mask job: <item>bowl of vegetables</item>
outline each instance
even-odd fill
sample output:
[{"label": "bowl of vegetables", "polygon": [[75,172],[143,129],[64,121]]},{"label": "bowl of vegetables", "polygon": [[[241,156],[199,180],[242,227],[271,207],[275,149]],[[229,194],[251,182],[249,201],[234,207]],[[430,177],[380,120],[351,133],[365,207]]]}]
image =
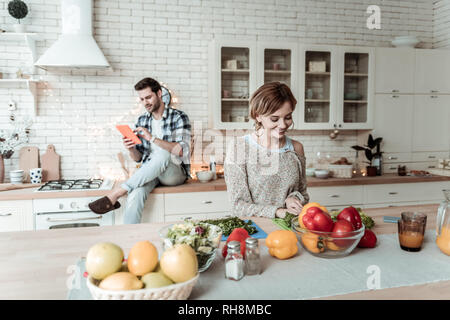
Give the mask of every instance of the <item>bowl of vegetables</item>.
[{"label": "bowl of vegetables", "polygon": [[302,228],[299,224],[298,217],[296,217],[291,220],[291,228],[296,235],[299,242],[304,249],[314,256],[325,258],[340,258],[349,255],[355,248],[364,234],[365,226],[353,231],[332,232],[318,231],[310,230],[306,228]]},{"label": "bowl of vegetables", "polygon": [[203,272],[207,270],[214,260],[221,240],[222,234],[221,228],[215,225],[197,221],[187,220],[182,223],[172,224],[164,227],[159,231],[159,235],[163,241],[163,248],[164,250],[176,244],[188,244],[195,250],[198,261],[198,271]]}]

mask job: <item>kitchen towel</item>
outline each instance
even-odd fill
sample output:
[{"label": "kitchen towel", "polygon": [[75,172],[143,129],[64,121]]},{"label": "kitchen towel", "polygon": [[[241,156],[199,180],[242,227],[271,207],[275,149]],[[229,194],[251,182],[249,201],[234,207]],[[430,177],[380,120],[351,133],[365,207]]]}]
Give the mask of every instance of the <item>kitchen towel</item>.
[{"label": "kitchen towel", "polygon": [[[223,258],[219,254],[209,269],[200,275],[199,281],[193,290],[189,299],[209,300],[214,299],[234,300],[243,299],[247,300],[310,299],[370,290],[415,285],[450,280],[449,257],[440,252],[435,243],[435,233],[432,229],[425,233],[424,243],[421,252],[407,252],[400,249],[397,234],[379,235],[377,247],[370,249],[356,248],[349,256],[336,259],[326,259],[312,256],[299,245],[299,253],[295,257],[285,260],[279,260],[270,256],[266,246],[261,245],[262,275],[246,276],[240,281],[232,281],[225,279]],[[86,284],[86,279],[82,276],[85,269],[83,260],[79,260],[78,265],[80,270],[78,279],[74,279],[74,289],[70,290],[67,299],[92,299]]]}]

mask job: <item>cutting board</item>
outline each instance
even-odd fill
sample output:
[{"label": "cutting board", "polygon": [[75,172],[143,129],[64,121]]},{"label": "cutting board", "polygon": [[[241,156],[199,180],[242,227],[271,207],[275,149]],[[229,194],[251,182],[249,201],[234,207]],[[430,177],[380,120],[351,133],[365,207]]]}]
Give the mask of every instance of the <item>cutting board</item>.
[{"label": "cutting board", "polygon": [[5,184],[0,184],[0,191],[6,191],[19,189],[32,188],[36,188],[42,185],[40,184],[21,184],[3,183]]},{"label": "cutting board", "polygon": [[39,166],[39,149],[36,147],[29,146],[27,147],[22,147],[19,152],[19,166],[21,170],[24,170],[24,177],[23,182],[30,182],[30,175],[29,170],[34,168],[38,168]]},{"label": "cutting board", "polygon": [[46,152],[41,156],[42,179],[42,181],[59,180],[60,178],[60,156],[55,151],[54,145],[48,145]]}]

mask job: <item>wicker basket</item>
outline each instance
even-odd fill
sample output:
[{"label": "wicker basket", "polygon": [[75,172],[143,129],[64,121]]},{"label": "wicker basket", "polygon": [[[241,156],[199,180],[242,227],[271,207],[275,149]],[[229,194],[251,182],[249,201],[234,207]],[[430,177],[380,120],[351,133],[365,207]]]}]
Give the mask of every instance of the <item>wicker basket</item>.
[{"label": "wicker basket", "polygon": [[332,173],[333,171],[333,177],[338,178],[352,178],[353,174],[353,166],[351,165],[331,165],[331,163],[328,167],[328,168]]},{"label": "wicker basket", "polygon": [[186,300],[190,295],[193,288],[197,282],[199,277],[199,272],[195,277],[185,282],[173,284],[165,287],[134,290],[115,291],[102,289],[97,286],[98,281],[89,276],[87,279],[87,286],[89,289],[94,300]]}]

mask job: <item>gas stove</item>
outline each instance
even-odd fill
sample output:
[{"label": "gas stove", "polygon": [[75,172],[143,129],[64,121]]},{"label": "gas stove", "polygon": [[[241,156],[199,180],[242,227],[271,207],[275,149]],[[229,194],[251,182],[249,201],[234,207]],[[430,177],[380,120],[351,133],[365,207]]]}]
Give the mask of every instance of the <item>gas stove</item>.
[{"label": "gas stove", "polygon": [[107,180],[99,179],[74,179],[70,180],[55,180],[49,181],[36,190],[37,192],[54,191],[52,192],[59,191],[72,191],[95,190],[109,190],[113,188],[114,181],[106,179]]}]

